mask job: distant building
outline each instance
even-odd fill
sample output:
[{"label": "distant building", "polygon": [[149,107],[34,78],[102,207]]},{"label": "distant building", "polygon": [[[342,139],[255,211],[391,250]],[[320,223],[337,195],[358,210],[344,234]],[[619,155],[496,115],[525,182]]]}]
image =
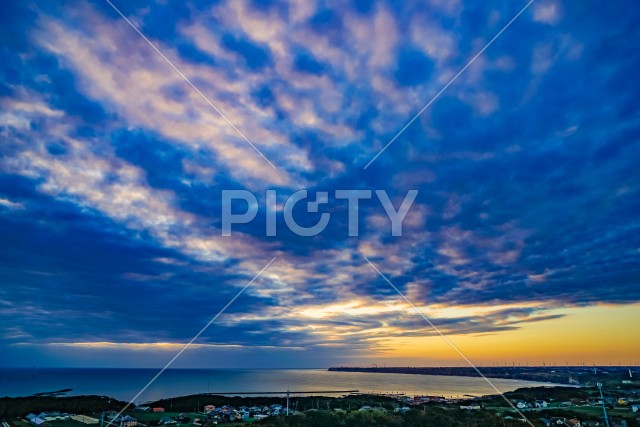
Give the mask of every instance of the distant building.
[{"label": "distant building", "polygon": [[34,426],[44,426],[46,425],[46,421],[45,417],[46,413],[41,413],[40,415],[36,415],[32,413],[30,413],[25,417],[29,422],[31,424]]},{"label": "distant building", "polygon": [[215,405],[205,405],[204,408],[204,412],[208,414],[208,413],[212,412],[216,409]]},{"label": "distant building", "polygon": [[[159,420],[159,421],[161,425],[172,425],[177,424],[176,420],[172,419],[171,417],[165,416]],[[164,412],[163,410],[162,412]]]},{"label": "distant building", "polygon": [[516,403],[516,407],[519,409],[524,409],[528,407],[527,403],[523,401],[519,401]]},{"label": "distant building", "polygon": [[62,413],[58,411],[53,411],[41,414],[41,418],[43,414],[46,421],[51,421],[68,420],[70,416],[70,415],[66,413]]},{"label": "distant building", "polygon": [[100,421],[98,419],[84,415],[71,415],[71,419],[78,422],[90,425],[94,425],[99,424]]},{"label": "distant building", "polygon": [[544,400],[536,400],[535,403],[535,407],[538,408],[545,408],[548,406],[548,402],[547,402]]},{"label": "distant building", "polygon": [[136,427],[138,423],[136,419],[130,416],[125,416],[121,418],[120,423],[119,422],[120,427]]},{"label": "distant building", "polygon": [[573,418],[574,419],[567,419],[563,417],[553,417],[555,418],[551,418],[551,426],[572,427],[582,427],[581,421],[577,419]]},{"label": "distant building", "polygon": [[116,411],[110,410],[102,413],[102,419],[106,421],[110,421],[117,417],[118,416],[118,412]]},{"label": "distant building", "polygon": [[480,410],[481,408],[481,406],[477,404],[472,404],[474,405],[462,405],[461,404],[460,409],[467,410]]},{"label": "distant building", "polygon": [[165,412],[165,409],[161,407],[156,407],[151,410],[155,413],[161,413]]}]

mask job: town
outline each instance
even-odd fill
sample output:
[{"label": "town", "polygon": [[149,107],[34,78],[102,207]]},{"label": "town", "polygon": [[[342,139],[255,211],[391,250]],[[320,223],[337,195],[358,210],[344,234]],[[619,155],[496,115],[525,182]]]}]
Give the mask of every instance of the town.
[{"label": "town", "polygon": [[[409,396],[402,394],[364,394],[354,393],[338,397],[310,396],[287,398],[283,396],[260,397],[256,396],[226,396],[203,394],[165,399],[128,408],[120,414],[126,403],[105,397],[93,396],[64,397],[52,396],[39,396],[0,399],[0,415],[3,427],[118,427],[187,426],[206,427],[229,423],[263,426],[344,425],[348,426],[387,425],[488,426],[516,426],[530,423],[536,426],[554,426],[585,427],[596,426],[627,427],[640,426],[640,388],[636,381],[612,379],[605,383],[603,392],[597,387],[545,387],[525,388],[506,393],[504,397],[496,395],[455,399],[441,396]],[[26,412],[27,406],[33,409]]]}]

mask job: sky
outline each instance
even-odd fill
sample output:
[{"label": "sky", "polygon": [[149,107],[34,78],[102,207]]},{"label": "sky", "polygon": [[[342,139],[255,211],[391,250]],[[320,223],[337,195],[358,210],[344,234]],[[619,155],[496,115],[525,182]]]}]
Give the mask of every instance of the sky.
[{"label": "sky", "polygon": [[[535,0],[467,68],[463,68],[527,5],[521,1],[257,1],[113,2],[129,23],[107,1],[0,2],[0,366],[162,367],[272,259],[277,257],[172,366],[177,367],[327,367],[333,365],[465,365],[464,361],[412,307],[412,303],[475,364],[636,364],[640,341],[632,339],[640,323],[640,82],[639,78],[640,4],[629,0],[612,7],[596,1]],[[301,189],[329,194],[330,225],[317,236],[301,237],[287,229],[281,210],[288,196]],[[419,192],[403,222],[403,236],[392,236],[390,221],[376,196],[359,204],[360,236],[349,236],[347,202],[333,197],[335,190],[385,190],[396,207],[410,189]],[[231,236],[221,236],[223,190],[247,190],[256,195],[259,210],[255,220],[235,227]],[[276,236],[266,235],[266,190],[276,190]],[[435,95],[439,95],[370,166],[364,168]],[[407,297],[408,303],[367,263],[367,258]],[[321,214],[298,212],[301,223],[313,224]]]}]

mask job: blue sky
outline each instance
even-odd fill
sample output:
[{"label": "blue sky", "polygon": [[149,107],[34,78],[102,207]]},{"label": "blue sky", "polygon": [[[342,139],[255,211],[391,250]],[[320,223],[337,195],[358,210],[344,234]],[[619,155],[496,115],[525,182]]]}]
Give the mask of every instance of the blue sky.
[{"label": "blue sky", "polygon": [[[372,357],[403,357],[389,350],[398,337],[410,340],[435,334],[363,260],[368,257],[448,335],[474,337],[523,330],[532,324],[558,321],[573,310],[634,304],[640,301],[640,174],[638,53],[640,5],[536,0],[367,170],[362,168],[526,3],[495,1],[347,1],[235,1],[115,4],[275,166],[274,170],[105,2],[4,2],[0,7],[0,140],[0,363],[9,366],[160,366],[275,255],[277,260],[200,339],[176,366],[326,366],[336,363],[365,363]],[[331,227],[316,237],[300,237],[287,232],[279,215],[279,236],[265,237],[264,211],[229,237],[220,236],[220,198],[223,189],[246,189],[255,193],[263,207],[265,190],[277,189],[281,201],[296,190],[385,189],[397,205],[409,189],[420,190],[399,237],[391,237],[389,221],[375,198],[361,205],[359,238],[348,237],[346,201],[331,203]],[[437,363],[448,356],[424,348],[421,364]]]}]

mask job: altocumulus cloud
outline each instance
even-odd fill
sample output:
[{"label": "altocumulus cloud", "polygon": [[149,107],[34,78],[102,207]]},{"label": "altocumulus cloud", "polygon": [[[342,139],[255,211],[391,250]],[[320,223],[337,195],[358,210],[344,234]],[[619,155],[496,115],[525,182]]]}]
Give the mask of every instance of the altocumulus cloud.
[{"label": "altocumulus cloud", "polygon": [[[0,206],[1,249],[0,346],[18,360],[30,345],[45,344],[37,354],[70,358],[73,351],[147,351],[160,354],[187,340],[275,254],[279,259],[205,335],[195,353],[214,351],[248,360],[257,348],[276,361],[339,360],[383,348],[384,337],[433,335],[362,259],[369,257],[448,334],[493,333],[562,316],[562,307],[640,301],[640,187],[637,101],[640,91],[637,79],[640,6],[632,1],[614,8],[592,2],[575,4],[539,0],[366,171],[361,167],[521,8],[511,2],[373,2],[369,5],[323,5],[302,1],[257,3],[241,0],[203,4],[122,6],[125,13],[276,166],[275,171],[105,3],[3,4],[2,20]],[[286,233],[264,238],[264,221],[248,224],[228,239],[220,237],[220,191],[226,188],[255,190],[261,202],[265,190],[386,189],[397,206],[408,189],[420,190],[400,238],[390,238],[390,223],[374,203],[362,203],[359,239],[347,237],[346,206],[335,206],[331,228],[310,240]]]}]

